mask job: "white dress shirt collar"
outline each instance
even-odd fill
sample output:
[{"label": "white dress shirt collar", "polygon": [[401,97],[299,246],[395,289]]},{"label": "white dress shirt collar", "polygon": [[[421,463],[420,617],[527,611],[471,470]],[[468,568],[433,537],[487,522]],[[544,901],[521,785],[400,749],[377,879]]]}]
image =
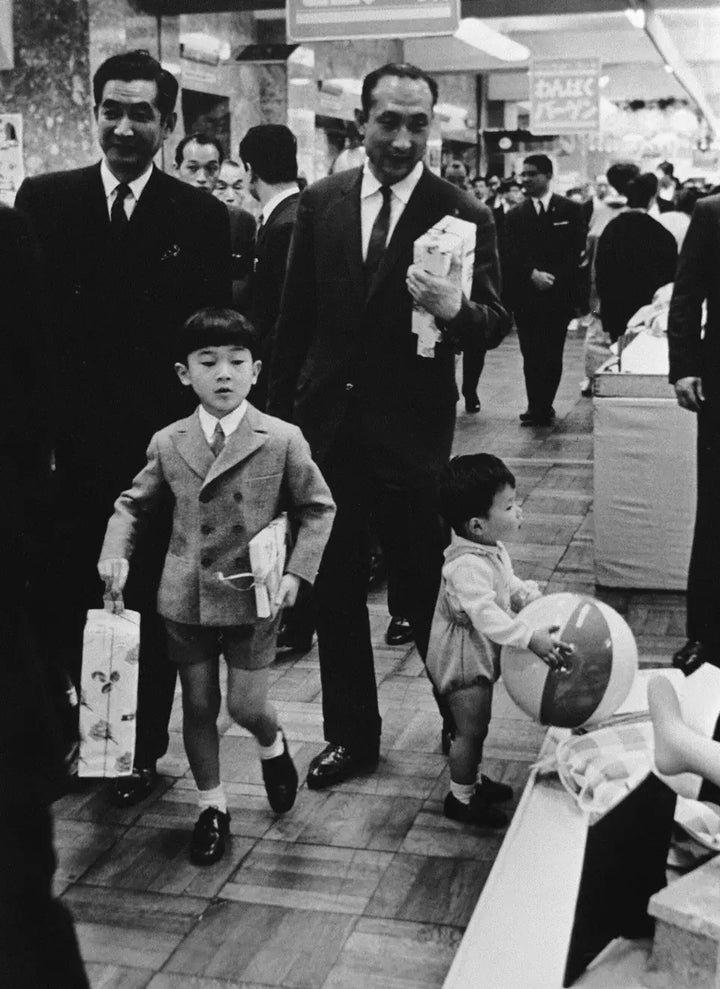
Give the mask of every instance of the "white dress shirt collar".
[{"label": "white dress shirt collar", "polygon": [[532,198],[532,202],[536,213],[538,212],[539,207],[538,203],[542,203],[546,213],[549,211],[550,202],[552,195],[552,191],[548,190],[542,197],[535,198],[535,197]]},{"label": "white dress shirt collar", "polygon": [[[128,183],[132,196],[126,197],[125,203],[126,215],[130,216],[149,180],[154,166],[152,164],[137,178]],[[100,171],[109,215],[115,198],[114,194],[120,183],[110,170],[103,157],[100,167]]]},{"label": "white dress shirt collar", "polygon": [[201,427],[206,439],[210,443],[215,431],[216,425],[219,421],[226,439],[238,428],[246,412],[248,405],[247,400],[243,400],[239,406],[232,412],[220,419],[218,419],[205,410],[201,404],[198,408],[198,415]]},{"label": "white dress shirt collar", "polygon": [[263,207],[260,214],[262,224],[266,223],[271,214],[281,202],[293,195],[297,194],[299,188],[290,188],[282,191],[273,196]]},{"label": "white dress shirt collar", "polygon": [[[409,174],[401,180],[391,185],[392,193],[406,206],[413,192],[423,173],[423,162],[418,162]],[[368,161],[363,167],[363,174],[360,194],[361,200],[373,195],[380,189],[382,184],[374,175],[370,169]]]}]

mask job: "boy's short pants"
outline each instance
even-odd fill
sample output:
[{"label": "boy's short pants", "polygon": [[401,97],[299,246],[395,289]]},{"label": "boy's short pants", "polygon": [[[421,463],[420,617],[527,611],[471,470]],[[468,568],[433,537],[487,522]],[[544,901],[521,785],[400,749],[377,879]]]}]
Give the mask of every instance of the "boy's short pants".
[{"label": "boy's short pants", "polygon": [[190,625],[164,618],[168,639],[168,652],[171,662],[181,666],[214,661],[222,654],[228,666],[245,670],[260,670],[272,664],[276,654],[276,641],[280,618],[279,614],[274,618],[260,621],[256,624],[223,627]]}]

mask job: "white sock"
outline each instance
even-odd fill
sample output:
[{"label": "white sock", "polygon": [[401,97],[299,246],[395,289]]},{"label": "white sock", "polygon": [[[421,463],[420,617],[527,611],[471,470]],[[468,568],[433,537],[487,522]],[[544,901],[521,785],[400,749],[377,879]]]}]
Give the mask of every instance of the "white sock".
[{"label": "white sock", "polygon": [[217,787],[207,790],[198,790],[198,804],[201,812],[211,807],[216,809],[223,813],[227,813],[227,802],[223,784],[221,782]]},{"label": "white sock", "polygon": [[475,784],[461,784],[451,780],[450,787],[452,795],[460,802],[466,805],[469,804],[475,788]]},{"label": "white sock", "polygon": [[269,760],[277,757],[283,754],[284,748],[283,736],[282,732],[279,728],[274,742],[267,746],[263,746],[258,743],[259,752],[261,760]]}]

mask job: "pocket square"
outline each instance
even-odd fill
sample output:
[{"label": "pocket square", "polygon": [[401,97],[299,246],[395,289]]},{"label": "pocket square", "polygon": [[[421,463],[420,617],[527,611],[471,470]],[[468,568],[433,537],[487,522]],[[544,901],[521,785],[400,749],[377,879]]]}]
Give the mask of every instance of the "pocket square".
[{"label": "pocket square", "polygon": [[167,248],[161,256],[160,261],[165,261],[177,257],[181,252],[181,247],[177,244],[173,244]]},{"label": "pocket square", "polygon": [[553,221],[553,226],[562,226],[569,225],[569,221]]}]

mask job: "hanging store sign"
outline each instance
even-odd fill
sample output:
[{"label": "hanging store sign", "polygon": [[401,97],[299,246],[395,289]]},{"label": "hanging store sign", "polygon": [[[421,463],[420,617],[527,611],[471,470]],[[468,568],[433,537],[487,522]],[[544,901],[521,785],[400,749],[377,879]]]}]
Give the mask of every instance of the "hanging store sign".
[{"label": "hanging store sign", "polygon": [[460,0],[287,0],[286,11],[288,39],[296,42],[350,39],[408,38],[435,35],[452,35],[457,31],[460,21]]},{"label": "hanging store sign", "polygon": [[598,132],[600,123],[600,110],[599,89],[600,59],[533,59],[530,71],[530,129],[534,134]]}]

